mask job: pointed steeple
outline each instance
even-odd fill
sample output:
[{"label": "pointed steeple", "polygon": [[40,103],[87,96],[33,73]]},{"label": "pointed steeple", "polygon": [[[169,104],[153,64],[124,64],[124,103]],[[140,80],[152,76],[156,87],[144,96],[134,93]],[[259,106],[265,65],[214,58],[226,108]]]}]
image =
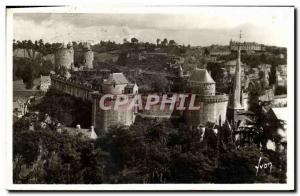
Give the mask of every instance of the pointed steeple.
[{"label": "pointed steeple", "polygon": [[242,105],[241,104],[241,40],[242,36],[241,31],[240,31],[238,47],[237,54],[237,59],[235,71],[234,82],[232,93],[231,92],[229,107],[233,109],[243,109]]},{"label": "pointed steeple", "polygon": [[240,30],[239,39],[237,53],[237,59],[235,71],[234,81],[233,88],[231,92],[228,106],[227,113],[227,119],[231,122],[236,120],[236,116],[238,112],[239,111],[245,109],[242,107],[241,92],[241,41],[242,35]]}]

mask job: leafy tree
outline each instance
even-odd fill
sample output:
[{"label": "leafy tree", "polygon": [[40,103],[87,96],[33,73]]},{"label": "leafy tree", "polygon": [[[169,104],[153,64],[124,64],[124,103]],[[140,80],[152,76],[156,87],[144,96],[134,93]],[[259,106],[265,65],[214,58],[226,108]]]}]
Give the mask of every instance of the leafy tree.
[{"label": "leafy tree", "polygon": [[31,110],[38,110],[43,116],[47,114],[56,119],[62,123],[67,126],[75,126],[79,124],[83,127],[90,128],[91,116],[91,103],[82,101],[82,100],[60,92],[56,90],[51,88],[46,94],[44,98],[42,99],[40,103],[35,104],[31,106]]},{"label": "leafy tree", "polygon": [[159,92],[168,92],[170,88],[170,86],[169,82],[165,77],[157,75],[151,75],[151,81],[154,81],[151,84],[152,92],[158,93]]},{"label": "leafy tree", "polygon": [[156,40],[157,47],[159,45],[161,40],[158,38]]},{"label": "leafy tree", "polygon": [[164,38],[162,42],[161,43],[162,46],[165,47],[166,47],[168,42],[167,38]]},{"label": "leafy tree", "polygon": [[132,39],[131,37],[131,43],[133,44],[137,44],[138,43],[138,39],[133,37]]},{"label": "leafy tree", "polygon": [[214,182],[217,183],[252,183],[256,182],[257,177],[256,176],[256,171],[255,167],[257,164],[259,159],[260,153],[259,149],[258,149],[254,146],[250,146],[248,147],[244,147],[238,150],[233,151],[222,155],[220,158],[219,165],[214,174]]},{"label": "leafy tree", "polygon": [[285,86],[276,86],[274,94],[277,95],[286,95],[287,93],[287,87]]},{"label": "leafy tree", "polygon": [[176,42],[173,40],[169,40],[169,46],[175,46]]}]

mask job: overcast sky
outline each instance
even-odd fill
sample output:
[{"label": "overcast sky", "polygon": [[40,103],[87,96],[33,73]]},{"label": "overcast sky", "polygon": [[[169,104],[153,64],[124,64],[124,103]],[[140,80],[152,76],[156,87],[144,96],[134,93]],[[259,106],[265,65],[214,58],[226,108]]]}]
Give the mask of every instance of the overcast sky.
[{"label": "overcast sky", "polygon": [[181,44],[190,44],[194,46],[204,46],[212,44],[228,44],[230,39],[237,40],[240,28],[242,30],[244,37],[243,41],[253,41],[270,45],[287,46],[287,37],[292,28],[291,23],[287,22],[290,18],[288,12],[280,11],[276,8],[251,8],[247,9],[233,8],[208,8],[198,12],[184,13],[160,13],[134,14],[130,13],[122,14],[116,14],[104,13],[100,14],[90,13],[63,13],[14,13],[13,24],[13,33],[14,39],[20,40],[29,39],[34,40],[41,39],[51,42],[85,41],[92,40],[95,42],[102,40],[112,40],[118,42],[122,42],[124,38],[130,39],[131,37],[135,37],[141,41],[155,42],[157,38],[162,38],[172,39]]}]

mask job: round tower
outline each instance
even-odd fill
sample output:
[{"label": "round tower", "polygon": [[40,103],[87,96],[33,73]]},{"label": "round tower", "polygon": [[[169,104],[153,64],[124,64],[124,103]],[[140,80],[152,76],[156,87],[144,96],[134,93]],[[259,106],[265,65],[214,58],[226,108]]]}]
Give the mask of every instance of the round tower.
[{"label": "round tower", "polygon": [[60,67],[65,67],[67,69],[72,69],[72,68],[74,64],[74,51],[72,45],[69,43],[67,46],[63,44],[57,51],[55,54],[55,66]]},{"label": "round tower", "polygon": [[197,95],[195,101],[195,105],[199,106],[199,110],[188,110],[184,114],[188,124],[193,126],[197,126],[200,124],[204,125],[208,122],[213,122],[213,123],[217,122],[220,117],[223,122],[226,116],[226,111],[228,100],[228,96],[224,95],[216,95],[216,84],[206,69],[200,69],[196,68],[191,74],[188,80],[188,86],[190,91],[189,92]]},{"label": "round tower", "polygon": [[94,54],[91,48],[90,44],[86,43],[85,44],[83,50],[83,63],[84,67],[88,68],[89,69],[93,69],[93,66]]},{"label": "round tower", "polygon": [[188,81],[188,84],[192,93],[197,94],[201,96],[215,96],[216,88],[216,84],[209,74],[206,69],[200,69],[196,68],[192,73]]}]

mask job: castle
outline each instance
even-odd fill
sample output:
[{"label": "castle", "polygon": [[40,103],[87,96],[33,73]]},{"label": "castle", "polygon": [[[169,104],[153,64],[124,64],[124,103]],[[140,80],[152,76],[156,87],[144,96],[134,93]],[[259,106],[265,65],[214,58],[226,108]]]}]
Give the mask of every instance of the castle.
[{"label": "castle", "polygon": [[[238,112],[243,110],[247,107],[245,103],[245,99],[241,90],[241,70],[240,53],[241,47],[238,47],[238,55],[235,72],[234,83],[234,87],[230,96],[226,94],[220,94],[216,93],[216,84],[206,69],[195,69],[189,76],[183,75],[182,67],[179,67],[179,72],[177,77],[184,87],[186,85],[186,93],[195,94],[196,98],[195,102],[201,106],[199,110],[184,111],[180,114],[185,118],[188,125],[193,126],[204,125],[208,122],[217,123],[220,119],[223,123],[226,120],[235,121]],[[129,126],[134,123],[136,115],[143,113],[143,111],[123,110],[104,110],[99,107],[99,102],[102,96],[107,94],[118,95],[128,95],[130,100],[136,94],[138,94],[138,88],[137,84],[130,83],[123,73],[110,73],[108,76],[106,75],[99,85],[92,85],[84,82],[80,82],[55,75],[51,75],[52,86],[59,90],[92,103],[92,119],[91,126],[93,126],[98,134],[108,131],[110,127],[122,125]],[[56,55],[56,66],[63,66],[70,71],[74,63],[74,53],[72,48],[69,44],[69,46],[59,49]],[[85,45],[83,52],[85,61],[83,65],[86,69],[82,71],[93,71],[93,53],[89,45]],[[161,114],[155,113],[157,111],[154,110],[150,111],[145,111],[145,113],[155,114],[156,117],[165,116],[166,113]],[[116,100],[112,98],[109,104],[114,104]],[[167,115],[169,119],[173,114],[169,112]]]},{"label": "castle", "polygon": [[[100,134],[100,131],[106,131],[112,126],[124,125],[128,126],[132,124],[135,118],[134,111],[130,110],[118,111],[111,110],[109,111],[100,109],[99,105],[99,101],[101,97],[105,94],[112,94],[116,95],[121,94],[133,95],[138,93],[138,86],[135,84],[131,84],[123,74],[124,73],[113,73],[108,76],[108,78],[104,79],[101,85],[97,86],[82,82],[79,82],[66,77],[63,77],[56,74],[51,74],[51,85],[58,90],[73,96],[92,103],[92,119],[91,126],[93,126],[98,134]],[[64,45],[56,52],[55,59],[55,66],[60,67],[60,66],[65,67],[68,72],[72,71],[78,71],[79,69],[74,68],[74,52],[72,47],[69,43],[66,48]],[[83,49],[83,63],[81,66],[86,69],[80,69],[84,70],[92,70],[94,57],[93,52],[89,44],[85,43]],[[114,100],[110,103],[113,104]]]}]

